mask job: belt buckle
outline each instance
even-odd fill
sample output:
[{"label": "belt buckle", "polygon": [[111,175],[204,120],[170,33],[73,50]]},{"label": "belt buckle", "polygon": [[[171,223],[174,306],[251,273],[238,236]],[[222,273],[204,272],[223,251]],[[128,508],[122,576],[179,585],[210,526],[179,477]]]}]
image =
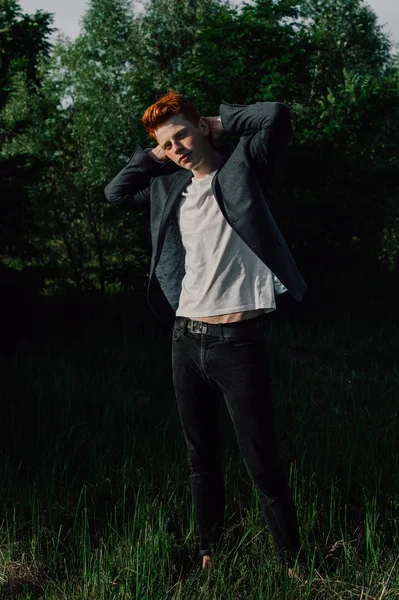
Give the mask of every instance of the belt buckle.
[{"label": "belt buckle", "polygon": [[207,323],[199,321],[190,321],[190,325],[189,330],[193,333],[202,333],[206,334],[207,333],[208,325]]}]

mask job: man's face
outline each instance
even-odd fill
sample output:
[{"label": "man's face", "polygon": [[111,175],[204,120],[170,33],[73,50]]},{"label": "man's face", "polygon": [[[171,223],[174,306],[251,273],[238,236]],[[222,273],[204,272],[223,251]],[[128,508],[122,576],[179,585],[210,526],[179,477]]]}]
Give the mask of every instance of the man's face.
[{"label": "man's face", "polygon": [[205,119],[201,117],[198,128],[181,113],[171,117],[155,131],[156,139],[168,158],[180,166],[189,170],[192,170],[202,163],[204,156],[204,149],[206,141],[206,133],[208,133],[208,127]]}]

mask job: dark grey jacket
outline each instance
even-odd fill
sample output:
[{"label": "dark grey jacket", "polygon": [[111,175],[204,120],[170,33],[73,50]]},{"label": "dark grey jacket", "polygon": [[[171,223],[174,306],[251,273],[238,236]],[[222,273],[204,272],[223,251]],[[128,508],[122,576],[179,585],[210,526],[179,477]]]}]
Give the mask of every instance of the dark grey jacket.
[{"label": "dark grey jacket", "polygon": [[[240,237],[270,269],[286,287],[291,295],[298,301],[302,300],[306,287],[284,239],[270,211],[270,197],[269,186],[278,158],[292,136],[290,111],[286,105],[276,102],[261,102],[251,105],[231,105],[223,101],[219,108],[223,128],[226,132],[239,135],[240,139],[236,147],[223,155],[223,162],[213,179],[212,189],[221,211],[227,221]],[[165,322],[172,323],[178,306],[182,282],[185,272],[185,252],[182,244],[176,213],[182,193],[192,178],[192,173],[169,160],[162,164],[150,158],[142,147],[138,146],[128,163],[105,188],[106,199],[117,205],[121,204],[141,210],[146,207],[150,208],[152,252],[147,298],[152,310]]]}]

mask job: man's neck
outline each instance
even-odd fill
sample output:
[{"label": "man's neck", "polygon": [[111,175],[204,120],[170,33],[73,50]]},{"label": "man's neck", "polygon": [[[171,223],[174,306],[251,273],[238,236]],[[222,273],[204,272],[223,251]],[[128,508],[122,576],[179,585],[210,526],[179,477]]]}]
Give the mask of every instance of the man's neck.
[{"label": "man's neck", "polygon": [[192,170],[193,176],[197,179],[202,179],[218,169],[222,162],[222,157],[220,153],[216,150],[213,147],[209,146],[209,150],[204,157],[203,161],[196,167]]}]

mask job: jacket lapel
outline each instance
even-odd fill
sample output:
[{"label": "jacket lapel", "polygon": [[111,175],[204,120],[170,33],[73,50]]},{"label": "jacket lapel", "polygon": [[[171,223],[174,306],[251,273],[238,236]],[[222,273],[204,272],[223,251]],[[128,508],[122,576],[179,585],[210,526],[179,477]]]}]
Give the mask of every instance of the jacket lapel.
[{"label": "jacket lapel", "polygon": [[183,192],[191,180],[192,176],[192,172],[187,170],[182,170],[176,176],[170,187],[164,203],[163,210],[160,218],[160,222],[156,255],[158,257],[163,241],[164,233],[170,214],[180,200]]}]

